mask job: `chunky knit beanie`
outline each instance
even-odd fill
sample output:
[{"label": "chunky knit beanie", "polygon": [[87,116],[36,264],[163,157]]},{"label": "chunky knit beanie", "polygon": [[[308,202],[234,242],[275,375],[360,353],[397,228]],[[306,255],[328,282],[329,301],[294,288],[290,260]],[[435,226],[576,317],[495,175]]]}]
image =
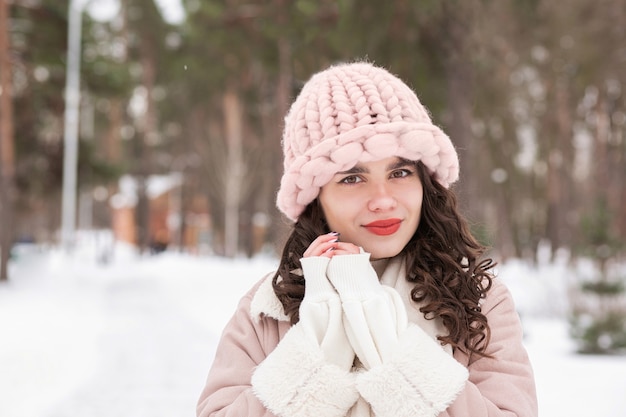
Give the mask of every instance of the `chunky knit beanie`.
[{"label": "chunky knit beanie", "polygon": [[458,179],[459,167],[457,154],[448,136],[432,122],[427,111],[422,105],[413,91],[404,83],[386,70],[364,62],[333,66],[314,75],[305,85],[286,116],[282,142],[284,154],[284,171],[277,197],[277,207],[289,218],[295,221],[307,205],[318,196],[320,188],[329,182],[336,173],[350,169],[358,162],[376,161],[393,156],[415,161],[421,160],[439,183],[446,187]]}]

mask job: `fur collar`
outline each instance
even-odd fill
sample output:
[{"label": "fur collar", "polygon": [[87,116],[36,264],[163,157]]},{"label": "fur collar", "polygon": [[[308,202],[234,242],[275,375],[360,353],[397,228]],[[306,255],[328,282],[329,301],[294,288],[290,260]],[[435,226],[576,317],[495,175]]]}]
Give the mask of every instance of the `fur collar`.
[{"label": "fur collar", "polygon": [[272,272],[264,277],[261,283],[258,287],[252,299],[250,307],[250,314],[253,321],[258,322],[262,316],[267,316],[279,321],[290,321],[290,318],[285,314],[281,303],[274,292],[272,283],[274,272]]}]

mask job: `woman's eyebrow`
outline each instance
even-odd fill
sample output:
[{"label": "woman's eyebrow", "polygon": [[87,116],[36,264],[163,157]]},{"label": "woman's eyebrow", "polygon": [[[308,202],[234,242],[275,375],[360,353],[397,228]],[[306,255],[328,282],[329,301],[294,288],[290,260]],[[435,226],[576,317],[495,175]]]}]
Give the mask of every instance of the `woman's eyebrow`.
[{"label": "woman's eyebrow", "polygon": [[[385,168],[389,171],[408,166],[413,166],[415,162],[402,158],[398,158],[398,160],[392,162]],[[366,173],[369,171],[366,168],[360,165],[357,165],[347,170],[338,172],[337,171],[336,175],[348,175]]]},{"label": "woman's eyebrow", "polygon": [[387,168],[388,170],[392,170],[408,166],[413,166],[415,162],[405,159],[401,158],[389,164]]},{"label": "woman's eyebrow", "polygon": [[341,175],[352,174],[356,174],[365,173],[368,171],[363,167],[358,165],[344,171],[337,172],[337,174]]}]

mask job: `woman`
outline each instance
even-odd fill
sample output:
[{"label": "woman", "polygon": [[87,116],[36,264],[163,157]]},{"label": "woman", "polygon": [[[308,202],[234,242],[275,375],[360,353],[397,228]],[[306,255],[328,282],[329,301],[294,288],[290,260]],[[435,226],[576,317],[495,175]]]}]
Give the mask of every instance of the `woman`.
[{"label": "woman", "polygon": [[493,261],[479,259],[485,249],[473,238],[448,186],[458,178],[458,157],[450,140],[432,121],[412,90],[389,72],[366,62],[334,66],[311,77],[286,116],[283,142],[285,171],[277,199],[279,209],[295,223],[276,273],[264,278],[243,298],[223,334],[197,410],[199,416],[303,416],[318,417],[369,416],[424,417],[537,416],[537,404],[532,369],[522,343],[522,329],[508,290],[492,276]]}]

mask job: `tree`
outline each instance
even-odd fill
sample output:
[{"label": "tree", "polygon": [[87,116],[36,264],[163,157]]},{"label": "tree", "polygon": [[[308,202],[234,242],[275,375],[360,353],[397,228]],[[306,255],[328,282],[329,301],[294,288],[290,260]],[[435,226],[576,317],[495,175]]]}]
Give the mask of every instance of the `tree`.
[{"label": "tree", "polygon": [[124,0],[123,7],[129,21],[129,29],[134,35],[130,47],[131,55],[139,63],[140,73],[139,83],[143,89],[144,110],[135,114],[136,135],[133,139],[133,156],[136,162],[136,167],[133,172],[137,182],[137,204],[135,208],[136,233],[138,246],[142,251],[146,249],[150,243],[151,238],[149,228],[149,205],[147,193],[147,180],[151,172],[152,158],[152,151],[150,143],[158,142],[158,132],[156,122],[155,105],[152,94],[154,90],[156,81],[158,38],[163,31],[156,29],[163,23],[152,0]]},{"label": "tree", "polygon": [[13,242],[13,207],[15,198],[14,181],[14,146],[13,123],[12,66],[10,55],[9,26],[9,5],[7,0],[0,0],[0,161],[2,165],[0,169],[0,281],[8,281],[8,262]]}]

